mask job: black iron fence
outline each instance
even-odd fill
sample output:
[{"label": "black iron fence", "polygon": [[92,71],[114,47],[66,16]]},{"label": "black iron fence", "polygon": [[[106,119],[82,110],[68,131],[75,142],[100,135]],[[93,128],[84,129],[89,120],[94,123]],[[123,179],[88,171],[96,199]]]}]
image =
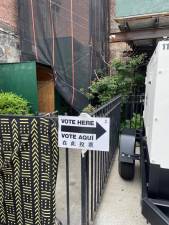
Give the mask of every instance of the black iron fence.
[{"label": "black iron fence", "polygon": [[[91,116],[96,117],[109,117],[111,121],[110,132],[110,148],[109,152],[95,151],[87,151],[81,154],[81,152],[76,150],[61,150],[61,156],[63,153],[63,156],[59,173],[61,173],[58,178],[58,182],[63,188],[59,187],[56,194],[57,202],[56,200],[57,208],[57,217],[62,221],[63,225],[87,225],[91,224],[94,220],[97,210],[101,201],[104,190],[108,179],[112,164],[115,151],[118,145],[119,131],[120,127],[121,97],[117,97],[105,105],[95,111]],[[61,198],[60,190],[65,193]],[[60,210],[61,207],[64,210]],[[65,179],[67,181],[62,181]]]},{"label": "black iron fence", "polygon": [[110,145],[109,152],[103,152],[97,151],[87,152],[82,156],[81,163],[82,167],[81,174],[82,180],[81,178],[82,186],[81,184],[82,190],[82,201],[81,199],[82,214],[81,225],[87,225],[94,220],[97,210],[101,201],[102,195],[104,191],[109,175],[111,168],[115,151],[118,145],[120,123],[121,97],[117,97],[94,112],[91,116],[98,117],[109,117],[111,121],[110,128]]},{"label": "black iron fence", "polygon": [[92,117],[109,117],[111,122],[110,127],[110,147],[109,152],[97,151],[87,151],[83,153],[77,150],[62,149],[61,152],[59,174],[57,184],[58,190],[56,194],[57,202],[56,200],[57,208],[57,217],[62,221],[63,225],[88,225],[93,223],[102,199],[106,184],[108,180],[114,158],[114,154],[118,146],[120,128],[124,127],[133,128],[143,128],[143,121],[142,117],[144,105],[144,95],[138,95],[136,96],[124,96],[122,97],[118,96],[108,103],[101,107],[91,114]]}]

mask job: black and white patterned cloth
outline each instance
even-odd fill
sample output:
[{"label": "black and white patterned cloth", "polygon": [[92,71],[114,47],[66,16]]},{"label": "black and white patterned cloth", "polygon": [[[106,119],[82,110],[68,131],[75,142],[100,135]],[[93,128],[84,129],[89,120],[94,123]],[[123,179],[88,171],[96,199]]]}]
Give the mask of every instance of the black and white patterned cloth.
[{"label": "black and white patterned cloth", "polygon": [[55,122],[49,118],[39,117],[17,117],[13,116],[9,117],[5,116],[0,116],[0,224],[7,225],[56,225],[55,194],[56,182],[59,158],[57,127]]}]

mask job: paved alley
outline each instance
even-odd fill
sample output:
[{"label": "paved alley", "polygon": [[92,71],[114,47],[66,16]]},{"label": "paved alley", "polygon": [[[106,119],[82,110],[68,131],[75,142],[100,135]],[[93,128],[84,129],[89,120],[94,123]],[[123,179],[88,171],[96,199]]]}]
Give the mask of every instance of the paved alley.
[{"label": "paved alley", "polygon": [[103,197],[103,200],[98,212],[95,223],[94,225],[147,225],[146,221],[142,215],[141,212],[140,198],[141,194],[140,168],[137,162],[136,166],[136,172],[135,176],[134,181],[130,182],[127,182],[123,180],[119,177],[118,170],[118,157],[116,156],[115,162],[113,166],[109,181]]}]

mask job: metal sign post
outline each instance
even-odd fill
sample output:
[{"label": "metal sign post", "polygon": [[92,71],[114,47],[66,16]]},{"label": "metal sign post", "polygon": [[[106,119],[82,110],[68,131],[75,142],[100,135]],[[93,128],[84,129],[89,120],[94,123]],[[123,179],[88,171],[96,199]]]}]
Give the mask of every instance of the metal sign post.
[{"label": "metal sign post", "polygon": [[59,121],[59,125],[58,134],[59,139],[58,143],[59,147],[65,148],[69,148],[83,150],[107,151],[109,151],[110,129],[110,118],[99,118],[81,115],[81,116],[77,117],[71,116],[59,116],[58,121]]}]

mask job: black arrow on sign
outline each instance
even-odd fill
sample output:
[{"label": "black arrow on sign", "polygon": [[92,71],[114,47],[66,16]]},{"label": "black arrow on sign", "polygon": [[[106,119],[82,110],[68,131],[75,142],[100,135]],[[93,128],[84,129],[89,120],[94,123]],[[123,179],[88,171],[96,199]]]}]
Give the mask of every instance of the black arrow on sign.
[{"label": "black arrow on sign", "polygon": [[106,134],[106,131],[100,124],[96,122],[96,127],[92,128],[94,127],[86,127],[70,126],[63,125],[61,126],[61,130],[62,132],[77,133],[92,134],[96,134],[96,139],[100,138],[105,132]]}]

